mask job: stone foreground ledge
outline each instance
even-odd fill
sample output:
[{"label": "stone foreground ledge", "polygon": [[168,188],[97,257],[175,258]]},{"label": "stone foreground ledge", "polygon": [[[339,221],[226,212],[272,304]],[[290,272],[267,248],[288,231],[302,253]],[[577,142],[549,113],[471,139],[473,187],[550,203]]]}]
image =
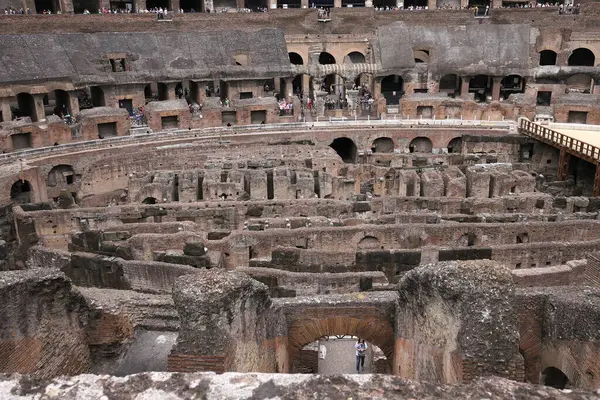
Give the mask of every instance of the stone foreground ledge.
[{"label": "stone foreground ledge", "polygon": [[600,391],[559,390],[547,387],[516,382],[496,377],[483,378],[467,385],[440,385],[407,381],[391,375],[339,375],[333,376],[294,374],[227,373],[219,375],[212,373],[170,373],[155,372],[119,377],[92,375],[88,374],[42,382],[33,381],[25,375],[0,375],[0,398],[5,400],[42,399],[63,399],[150,400],[209,399],[213,400],[246,399],[339,399],[343,400],[374,399],[487,399],[491,400],[530,399],[574,399],[583,400],[600,399]]}]

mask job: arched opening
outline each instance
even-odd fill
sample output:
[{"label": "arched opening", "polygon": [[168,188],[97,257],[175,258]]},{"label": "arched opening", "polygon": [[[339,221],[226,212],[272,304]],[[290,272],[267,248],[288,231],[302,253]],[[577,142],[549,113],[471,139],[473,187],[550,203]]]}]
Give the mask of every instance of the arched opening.
[{"label": "arched opening", "polygon": [[204,12],[204,2],[200,0],[181,0],[180,3],[180,8],[184,10],[185,13],[202,12]]},{"label": "arched opening", "polygon": [[45,106],[45,115],[51,115],[53,114],[58,116],[61,118],[65,118],[66,115],[70,115],[71,113],[70,98],[69,93],[63,90],[54,90],[48,94],[48,102]]},{"label": "arched opening", "polygon": [[588,94],[592,92],[594,82],[592,77],[586,74],[576,74],[566,79],[566,92],[569,93],[573,92],[576,93],[586,93]]},{"label": "arched opening", "polygon": [[374,140],[371,147],[373,153],[393,153],[394,151],[394,147],[395,147],[393,139],[392,139],[388,137],[382,137]]},{"label": "arched opening", "polygon": [[471,78],[469,82],[469,93],[474,93],[474,97],[475,101],[480,102],[485,102],[491,100],[492,80],[489,76],[485,75],[478,75]]},{"label": "arched opening", "polygon": [[245,3],[245,7],[250,9],[253,11],[260,11],[268,8],[268,4],[266,0],[246,0]]},{"label": "arched opening", "polygon": [[433,147],[432,141],[426,137],[417,137],[411,141],[409,145],[409,149],[410,153],[432,153]]},{"label": "arched opening", "polygon": [[356,162],[357,148],[354,142],[350,139],[346,137],[343,137],[334,139],[330,145],[342,159],[346,163],[352,163]]},{"label": "arched opening", "polygon": [[557,57],[557,53],[551,50],[542,50],[539,54],[539,65],[541,66],[552,65],[556,65]]},{"label": "arched opening", "polygon": [[154,8],[161,8],[169,10],[172,10],[171,4],[171,0],[147,0],[146,5],[146,9],[150,10]]},{"label": "arched opening", "polygon": [[595,57],[594,53],[590,50],[586,48],[579,48],[574,50],[571,54],[568,59],[568,66],[594,66],[595,62]]},{"label": "arched opening", "polygon": [[501,82],[500,93],[502,98],[506,100],[511,94],[518,93],[524,93],[525,89],[525,80],[521,76],[517,75],[510,75],[503,78]]},{"label": "arched opening", "polygon": [[92,103],[93,107],[101,107],[105,106],[105,98],[104,93],[102,88],[98,86],[92,86],[90,89],[91,93]]},{"label": "arched opening", "polygon": [[565,373],[559,369],[555,367],[547,367],[542,373],[542,381],[544,385],[558,389],[564,389],[569,385],[569,380]]},{"label": "arched opening", "polygon": [[344,63],[359,64],[367,62],[365,57],[362,53],[355,51],[354,52],[350,52],[344,59]]},{"label": "arched opening", "polygon": [[100,7],[97,0],[73,0],[73,9],[75,14],[82,14],[87,11],[87,13],[96,13]]},{"label": "arched opening", "polygon": [[381,82],[381,94],[386,100],[387,105],[397,105],[403,93],[403,79],[398,75],[389,75],[384,78]]},{"label": "arched opening", "polygon": [[319,56],[319,64],[325,65],[332,64],[336,64],[336,61],[334,57],[330,53],[326,52],[321,52]]},{"label": "arched opening", "polygon": [[56,14],[57,11],[60,10],[60,3],[56,0],[34,0],[35,9],[37,14],[42,14],[45,12],[49,12],[52,14]]},{"label": "arched opening", "polygon": [[427,0],[405,0],[404,3],[404,8],[407,9],[424,9],[426,8],[428,4]]},{"label": "arched opening", "polygon": [[157,199],[154,197],[147,197],[141,202],[144,204],[157,204]]},{"label": "arched opening", "polygon": [[18,118],[26,117],[30,117],[32,122],[38,122],[38,116],[36,110],[35,101],[34,97],[30,94],[26,93],[17,93],[17,99],[18,109],[13,110],[13,115]]},{"label": "arched opening", "polygon": [[416,50],[413,50],[414,58],[415,63],[429,63],[430,55],[430,54],[429,50],[418,49],[414,49]]},{"label": "arched opening", "polygon": [[289,52],[291,53],[288,53],[290,61],[291,64],[296,65],[302,65],[304,64],[302,56],[297,53],[293,52]]},{"label": "arched opening", "polygon": [[29,181],[25,180],[17,180],[11,187],[10,196],[11,200],[17,204],[24,204],[32,202],[32,187]]},{"label": "arched opening", "polygon": [[[302,349],[307,345],[321,339],[327,339],[335,337],[342,340],[351,341],[348,345],[349,350],[342,349],[343,354],[349,357],[347,361],[337,362],[352,369],[348,371],[336,370],[337,374],[341,372],[355,373],[355,345],[358,337],[370,345],[377,346],[387,359],[388,363],[392,363],[394,352],[394,337],[392,325],[385,317],[371,315],[363,317],[350,316],[299,320],[293,322],[288,332],[288,343],[289,365],[293,366],[296,359]],[[326,352],[330,352],[337,349],[331,349]],[[325,360],[330,356],[326,355]]]},{"label": "arched opening", "polygon": [[301,0],[277,0],[277,8],[300,8],[302,7]]},{"label": "arched opening", "polygon": [[448,96],[453,98],[461,95],[461,91],[462,79],[458,75],[454,74],[447,74],[441,78],[439,85],[439,92],[448,94]]},{"label": "arched opening", "polygon": [[462,139],[459,137],[455,138],[453,138],[449,143],[447,147],[448,151],[448,153],[456,154],[461,153],[462,145]]},{"label": "arched opening", "polygon": [[372,236],[366,236],[361,239],[357,245],[357,249],[361,250],[370,249],[380,249],[381,245],[380,246],[380,242],[376,237]]},{"label": "arched opening", "polygon": [[76,176],[73,167],[70,165],[62,164],[54,167],[49,171],[47,179],[47,187],[60,187],[65,188],[75,183]]}]

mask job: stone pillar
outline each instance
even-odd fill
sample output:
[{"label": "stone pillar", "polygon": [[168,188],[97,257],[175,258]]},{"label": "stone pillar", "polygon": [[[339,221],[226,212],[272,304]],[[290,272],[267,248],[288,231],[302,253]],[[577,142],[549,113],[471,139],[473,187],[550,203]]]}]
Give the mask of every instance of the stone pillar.
[{"label": "stone pillar", "polygon": [[[502,8],[502,1],[504,0],[492,0],[490,6],[490,8]],[[483,8],[485,8],[484,6]],[[534,6],[535,8],[535,5]]]},{"label": "stone pillar", "polygon": [[492,80],[492,101],[499,101],[500,97],[501,82],[502,78],[500,77],[493,77]]},{"label": "stone pillar", "polygon": [[167,87],[166,99],[169,100],[174,100],[177,98],[175,92],[175,88],[177,84],[178,83],[170,82],[165,84]]},{"label": "stone pillar", "polygon": [[301,8],[307,8],[311,5],[309,5],[309,0],[301,0]]},{"label": "stone pillar", "polygon": [[279,77],[275,77],[274,80],[274,93],[282,95],[281,94],[281,80]]},{"label": "stone pillar", "polygon": [[35,122],[39,121],[41,122],[45,121],[46,117],[45,116],[45,111],[43,101],[45,94],[41,93],[43,94],[34,94],[32,95],[34,100],[35,112],[36,118],[37,116],[37,121],[33,121]]},{"label": "stone pillar", "polygon": [[437,9],[437,1],[435,0],[428,0],[428,8],[429,10],[433,10]]},{"label": "stone pillar", "polygon": [[77,98],[78,91],[76,90],[68,92],[69,96],[69,109],[71,116],[75,116],[79,114],[80,111],[78,97]]},{"label": "stone pillar", "polygon": [[468,8],[469,2],[469,0],[461,0],[461,9],[465,9]]},{"label": "stone pillar", "polygon": [[272,9],[276,9],[277,7],[277,0],[269,0],[269,8]]},{"label": "stone pillar", "polygon": [[461,79],[461,95],[465,95],[468,94],[469,88],[469,84],[471,77],[472,76],[462,76]]},{"label": "stone pillar", "polygon": [[168,11],[173,11],[174,13],[178,13],[180,9],[180,0],[171,0],[169,4],[170,4],[171,10]]},{"label": "stone pillar", "polygon": [[284,96],[287,101],[291,101],[293,96],[293,85],[292,83],[294,78],[292,77],[288,77],[284,78],[285,85],[284,86]]},{"label": "stone pillar", "polygon": [[303,89],[304,97],[306,98],[310,96],[310,76],[305,74],[306,75],[302,75],[302,91]]},{"label": "stone pillar", "polygon": [[245,0],[236,0],[236,7],[239,8],[244,8],[246,7]]},{"label": "stone pillar", "polygon": [[10,107],[9,98],[5,98],[0,101],[1,110],[2,114],[2,120],[5,121],[11,121],[12,119],[12,113]]},{"label": "stone pillar", "polygon": [[270,311],[271,300],[268,287],[242,273],[217,269],[210,269],[179,277],[174,284],[173,297],[180,319],[180,329],[177,342],[168,358],[168,371],[179,372],[209,371],[222,372],[279,372],[282,368],[276,359],[275,338],[281,335],[275,330],[279,327]]},{"label": "stone pillar", "polygon": [[400,308],[396,311],[396,339],[393,373],[403,378],[413,380],[427,380],[431,382],[446,383],[470,382],[482,376],[494,375],[517,381],[524,380],[524,359],[519,353],[519,329],[516,311],[514,307],[514,284],[510,271],[498,263],[488,260],[456,261],[431,263],[414,269],[405,274],[398,286]]},{"label": "stone pillar", "polygon": [[334,7],[337,8],[341,8],[342,6],[342,0],[334,0]]}]

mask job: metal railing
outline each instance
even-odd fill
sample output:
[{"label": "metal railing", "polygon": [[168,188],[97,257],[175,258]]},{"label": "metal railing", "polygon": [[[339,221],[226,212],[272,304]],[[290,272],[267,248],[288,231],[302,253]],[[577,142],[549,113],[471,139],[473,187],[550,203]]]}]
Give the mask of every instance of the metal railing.
[{"label": "metal railing", "polygon": [[567,149],[571,153],[595,163],[597,163],[600,159],[600,148],[558,132],[522,117],[518,122],[518,127],[520,132],[526,135],[537,139],[554,146],[554,147]]}]

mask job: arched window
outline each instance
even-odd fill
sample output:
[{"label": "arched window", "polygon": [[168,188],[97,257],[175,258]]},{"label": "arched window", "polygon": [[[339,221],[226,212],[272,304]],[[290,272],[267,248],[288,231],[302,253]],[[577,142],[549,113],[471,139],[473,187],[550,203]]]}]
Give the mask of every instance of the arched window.
[{"label": "arched window", "polygon": [[356,162],[357,150],[356,144],[350,139],[346,137],[335,138],[329,147],[333,148],[342,159],[346,163],[352,163]]},{"label": "arched window", "polygon": [[32,202],[32,187],[29,181],[25,180],[18,180],[11,186],[10,197],[12,201],[18,204],[23,204]]},{"label": "arched window", "polygon": [[392,139],[388,137],[381,137],[374,140],[371,147],[373,153],[393,153],[394,151],[394,143]]},{"label": "arched window", "polygon": [[461,152],[462,144],[462,139],[459,137],[455,138],[453,138],[449,143],[447,147],[448,151],[448,153],[459,153]]},{"label": "arched window", "polygon": [[147,197],[141,202],[144,204],[155,204],[157,203],[157,199],[153,197]]},{"label": "arched window", "polygon": [[415,49],[413,53],[414,55],[414,59],[415,63],[427,63],[429,62],[430,54],[429,50],[417,49]]},{"label": "arched window", "polygon": [[365,63],[366,61],[365,57],[362,53],[355,51],[350,53],[345,57],[344,61],[348,63],[355,64]]},{"label": "arched window", "polygon": [[549,65],[556,65],[557,55],[557,53],[551,50],[544,50],[539,53],[540,54],[539,63],[540,66]]},{"label": "arched window", "polygon": [[290,52],[289,55],[290,63],[294,65],[303,65],[304,63],[302,56],[295,52]]},{"label": "arched window", "polygon": [[568,386],[569,380],[567,376],[560,369],[553,367],[548,367],[543,371],[542,375],[543,383],[544,385],[559,389],[564,389]]},{"label": "arched window", "polygon": [[411,141],[409,145],[409,149],[410,153],[432,153],[433,147],[432,143],[430,139],[426,137],[417,137]]},{"label": "arched window", "polygon": [[569,57],[568,62],[568,66],[595,66],[595,57],[594,53],[590,50],[586,48],[579,48],[574,50]]},{"label": "arched window", "polygon": [[336,61],[334,57],[330,53],[326,52],[321,52],[319,56],[319,64],[325,65],[330,64],[336,64]]}]

